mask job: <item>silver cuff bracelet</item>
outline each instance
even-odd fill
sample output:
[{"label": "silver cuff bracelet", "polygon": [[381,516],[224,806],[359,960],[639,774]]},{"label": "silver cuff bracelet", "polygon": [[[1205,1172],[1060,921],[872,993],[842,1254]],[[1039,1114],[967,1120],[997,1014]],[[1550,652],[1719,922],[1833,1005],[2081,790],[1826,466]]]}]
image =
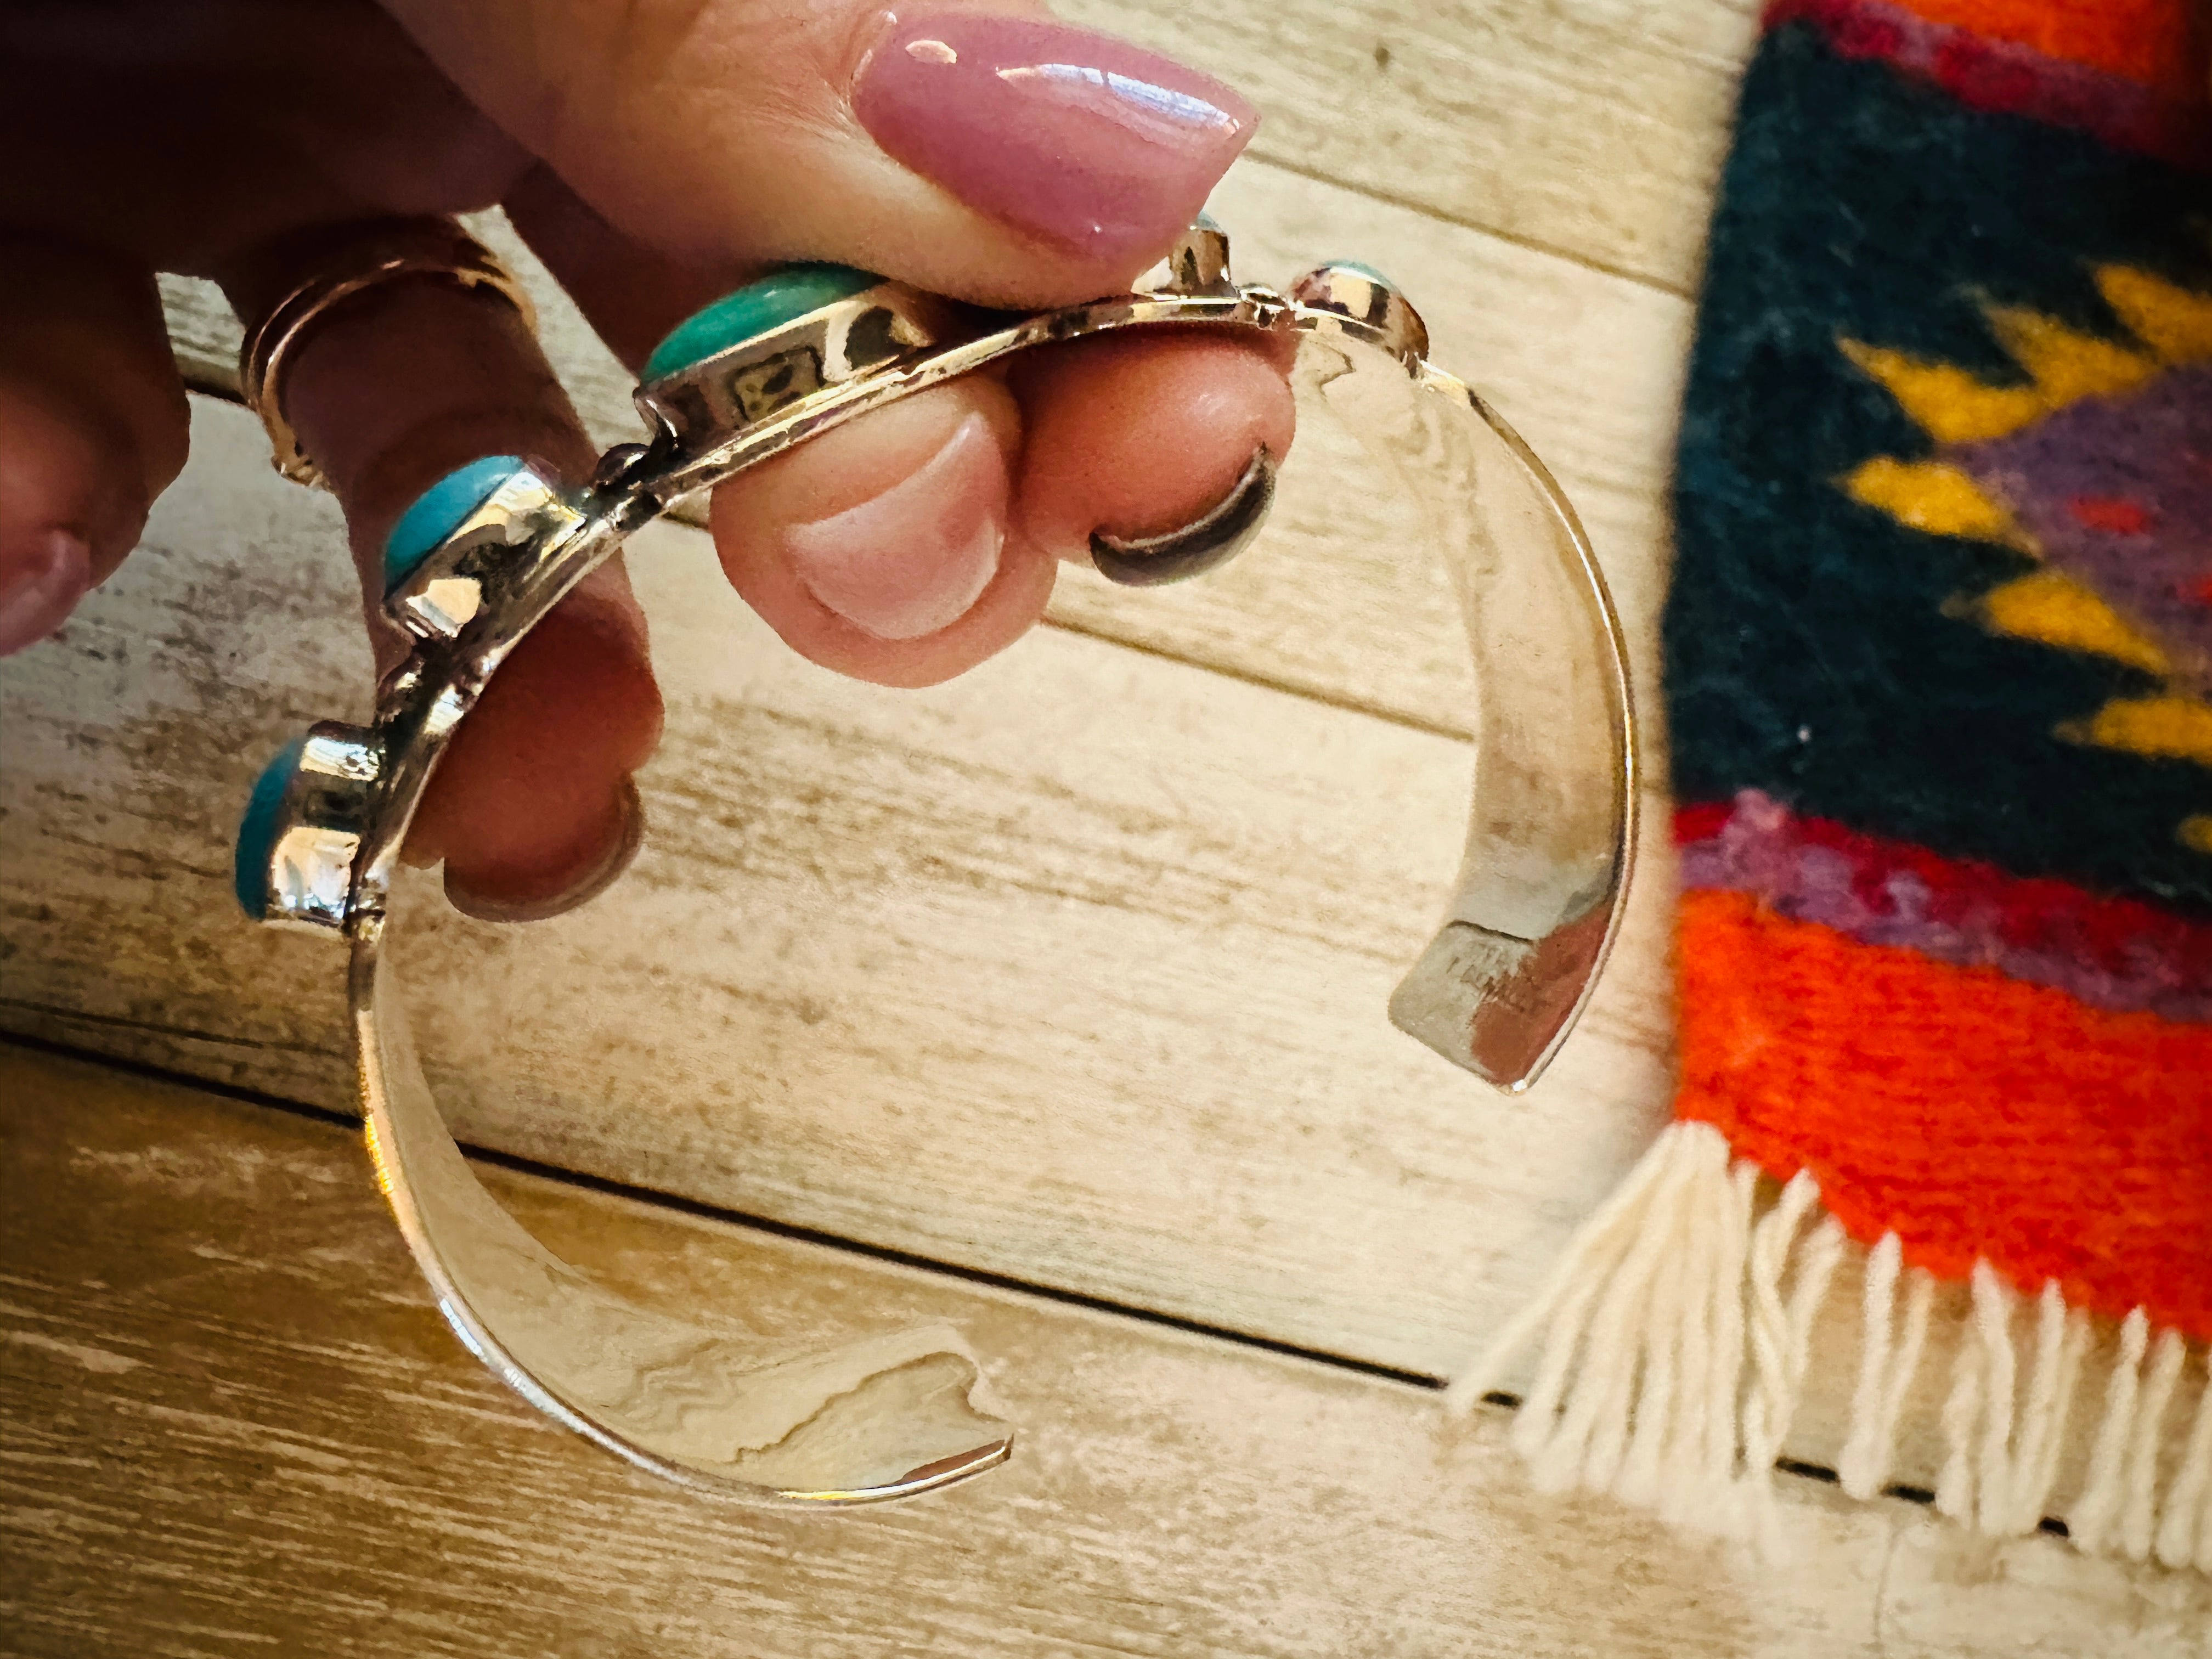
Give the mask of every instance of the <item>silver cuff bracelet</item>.
[{"label": "silver cuff bracelet", "polygon": [[[380,687],[373,726],[318,724],[264,774],[240,834],[237,887],[248,912],[270,923],[329,931],[349,941],[351,1016],[369,1149],[400,1229],[460,1340],[504,1381],[553,1418],[651,1472],[717,1496],[787,1505],[848,1504],[919,1493],[981,1473],[1009,1455],[1013,1431],[970,1403],[977,1368],[955,1332],[928,1327],[797,1356],[621,1299],[550,1253],[489,1196],[457,1148],[418,1064],[390,959],[393,873],[408,826],[449,740],[516,643],[632,533],[678,501],[860,415],[1033,348],[1128,328],[1254,329],[1296,342],[1291,373],[1302,428],[1329,413],[1361,441],[1389,488],[1419,505],[1428,546],[1404,555],[1441,558],[1455,580],[1481,692],[1474,722],[1476,790],[1458,886],[1434,938],[1390,1000],[1389,1015],[1406,1032],[1504,1091],[1525,1090],[1555,1054],[1589,995],[1621,915],[1635,823],[1634,726],[1621,634],[1588,541],[1558,486],[1511,429],[1460,380],[1429,365],[1424,324],[1388,281],[1358,265],[1324,265],[1281,291],[1232,281],[1223,234],[1202,219],[1176,246],[1164,285],[1028,318],[975,310],[837,266],[789,267],[684,323],[653,356],[636,398],[652,439],[610,450],[583,490],[561,489],[514,457],[488,458],[441,481],[399,521],[387,549],[386,611],[415,638],[411,654]],[[1141,585],[1208,568],[1251,539],[1269,505],[1274,463],[1263,451],[1223,504],[1192,526],[1139,542],[1094,538],[1093,556],[1109,576]]]}]

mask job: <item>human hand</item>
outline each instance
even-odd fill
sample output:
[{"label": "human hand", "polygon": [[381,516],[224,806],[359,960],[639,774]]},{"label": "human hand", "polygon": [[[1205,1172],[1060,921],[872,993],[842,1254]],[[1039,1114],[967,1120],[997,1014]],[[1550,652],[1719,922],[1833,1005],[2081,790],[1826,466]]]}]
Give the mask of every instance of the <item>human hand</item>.
[{"label": "human hand", "polygon": [[[1001,0],[988,12],[926,3],[893,15],[872,0],[82,0],[0,14],[0,58],[15,73],[0,131],[13,161],[0,191],[0,653],[42,639],[124,559],[185,457],[187,416],[150,275],[158,269],[214,277],[244,318],[259,316],[368,221],[501,206],[616,353],[635,368],[672,324],[779,260],[835,259],[975,301],[1037,308],[1116,290],[1164,252],[1251,133],[1252,111],[1206,77]],[[1183,336],[1093,340],[935,388],[822,437],[715,492],[712,532],[732,584],[793,647],[823,665],[888,686],[934,684],[1002,649],[1042,615],[1059,558],[1085,559],[1092,530],[1143,536],[1195,519],[1231,489],[1259,445],[1285,453],[1292,412],[1279,366],[1249,341]],[[661,720],[641,613],[617,563],[601,568],[523,642],[458,734],[409,838],[410,858],[445,861],[448,895],[480,915],[550,914],[598,890],[634,837],[632,774],[651,754]],[[404,649],[378,610],[381,543],[396,518],[431,482],[479,455],[514,453],[579,482],[594,459],[568,402],[520,319],[495,295],[418,280],[384,284],[331,311],[289,360],[285,412],[343,504],[380,664]]]}]

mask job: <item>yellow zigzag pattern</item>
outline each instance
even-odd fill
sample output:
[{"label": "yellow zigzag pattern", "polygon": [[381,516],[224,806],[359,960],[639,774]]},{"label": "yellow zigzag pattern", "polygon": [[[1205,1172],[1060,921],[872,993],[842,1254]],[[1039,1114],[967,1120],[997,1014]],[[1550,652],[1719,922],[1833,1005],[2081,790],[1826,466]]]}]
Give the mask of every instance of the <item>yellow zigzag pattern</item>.
[{"label": "yellow zigzag pattern", "polygon": [[[2084,398],[2125,393],[2174,364],[2212,359],[2212,296],[2185,289],[2142,270],[2108,265],[2094,273],[2098,289],[2140,347],[2089,336],[2041,313],[2014,307],[1984,307],[1991,328],[2027,377],[2025,384],[1990,385],[1955,365],[1929,362],[1846,338],[1838,342],[1845,357],[1888,391],[1901,409],[1940,446],[2002,438]],[[2155,697],[2115,700],[2088,719],[2062,725],[2057,737],[2150,757],[2185,759],[2212,769],[2212,705],[2174,682],[2167,653],[2087,586],[2047,567],[1948,608],[1995,633],[2115,659],[2168,681]],[[1963,470],[1942,460],[1908,461],[1884,455],[1864,463],[1840,483],[1852,498],[1919,531],[2007,545],[2039,559],[2042,552],[2006,508]],[[2178,831],[2184,844],[2212,854],[2212,819],[2191,818]]]}]

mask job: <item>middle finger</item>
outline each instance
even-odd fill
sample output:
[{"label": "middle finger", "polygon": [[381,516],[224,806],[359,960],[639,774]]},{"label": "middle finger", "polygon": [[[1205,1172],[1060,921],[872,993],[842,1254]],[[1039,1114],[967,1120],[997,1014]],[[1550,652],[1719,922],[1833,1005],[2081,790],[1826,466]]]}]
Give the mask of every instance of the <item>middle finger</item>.
[{"label": "middle finger", "polygon": [[[875,684],[915,687],[948,679],[1005,647],[1043,615],[1057,561],[1088,562],[1091,533],[1150,534],[1194,520],[1233,489],[1261,447],[1279,459],[1292,439],[1293,404],[1281,366],[1267,347],[1221,334],[1175,334],[1054,347],[1004,372],[975,373],[832,430],[717,488],[711,521],[724,568],[739,592],[792,647],[818,664]],[[680,267],[616,231],[541,168],[507,203],[510,217],[609,345],[635,368],[681,318],[741,283],[747,272]]]}]

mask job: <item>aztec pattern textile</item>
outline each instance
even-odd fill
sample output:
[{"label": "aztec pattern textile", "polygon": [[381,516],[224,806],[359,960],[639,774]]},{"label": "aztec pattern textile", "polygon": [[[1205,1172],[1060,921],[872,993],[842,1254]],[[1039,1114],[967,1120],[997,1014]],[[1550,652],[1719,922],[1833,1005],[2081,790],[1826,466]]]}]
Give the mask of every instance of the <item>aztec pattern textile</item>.
[{"label": "aztec pattern textile", "polygon": [[1457,1392],[1533,1374],[1514,1432],[1542,1481],[1604,1490],[1720,1528],[1758,1527],[1778,1453],[1799,1454],[1808,1367],[1827,1367],[1850,1407],[1818,1449],[1854,1496],[1901,1491],[1990,1532],[2066,1531],[2084,1548],[2212,1569],[2212,131],[2187,0],[1776,0],[1745,83],[1712,235],[1676,467],[1677,561],[1664,640],[1679,860],[1680,1088],[1673,1126],[1572,1247],[1547,1289]]}]

